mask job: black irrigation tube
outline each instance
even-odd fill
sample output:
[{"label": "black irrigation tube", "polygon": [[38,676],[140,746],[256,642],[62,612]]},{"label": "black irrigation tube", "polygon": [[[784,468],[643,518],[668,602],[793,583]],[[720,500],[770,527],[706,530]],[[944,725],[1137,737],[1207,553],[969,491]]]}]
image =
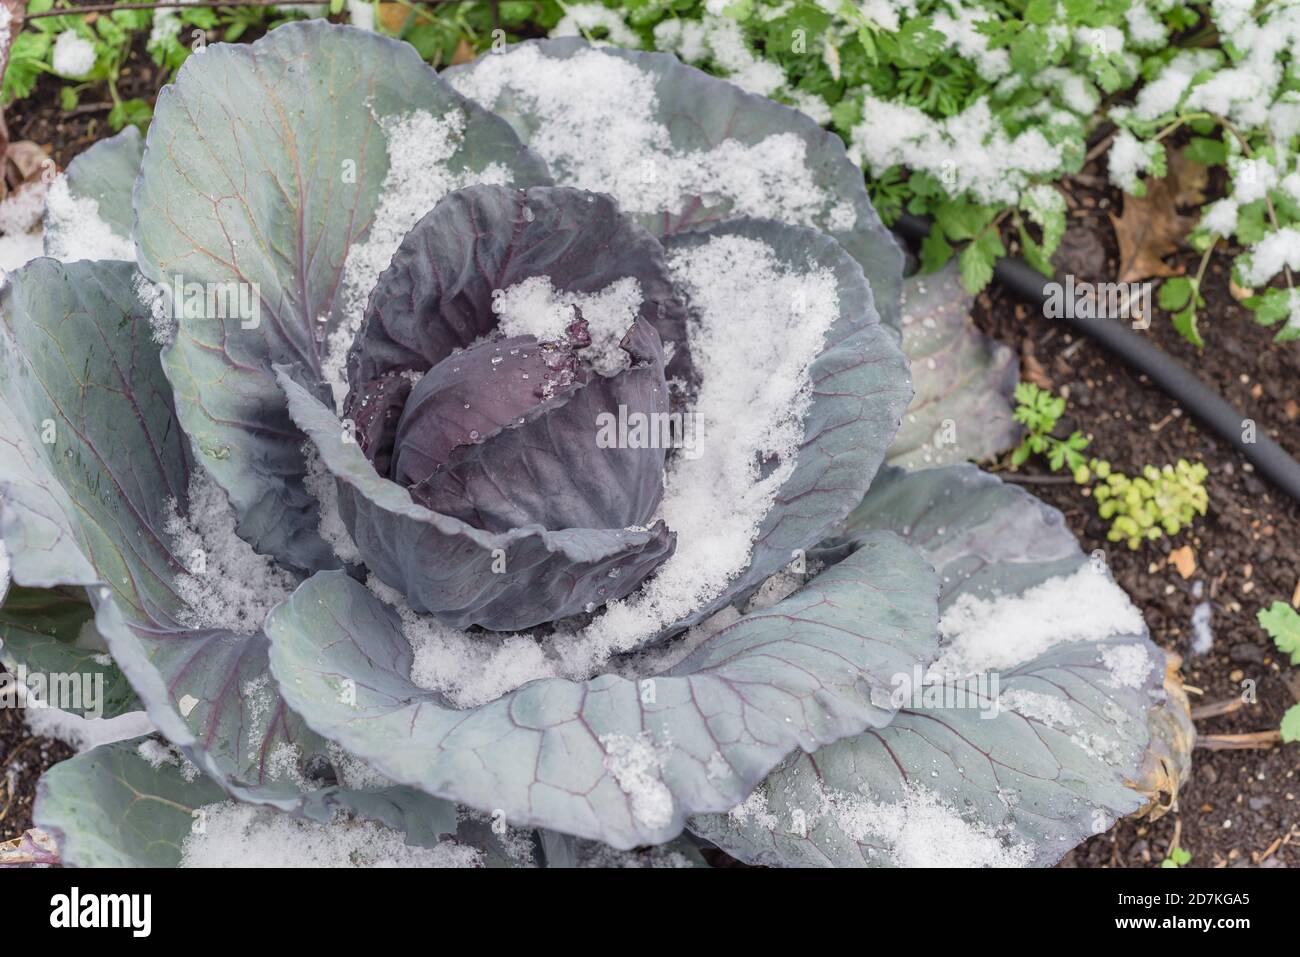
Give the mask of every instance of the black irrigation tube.
[{"label": "black irrigation tube", "polygon": [[[1233,447],[1264,476],[1293,499],[1300,503],[1300,463],[1257,427],[1251,443],[1243,440],[1245,416],[1149,340],[1137,334],[1123,322],[1110,319],[1072,317],[1065,319],[1075,330],[1092,338],[1149,378],[1219,437]],[[993,280],[1021,299],[1041,306],[1049,296],[1047,285],[1052,281],[1020,259],[1002,258],[995,267]],[[907,240],[919,243],[929,232],[932,224],[924,218],[904,213],[894,227]]]}]

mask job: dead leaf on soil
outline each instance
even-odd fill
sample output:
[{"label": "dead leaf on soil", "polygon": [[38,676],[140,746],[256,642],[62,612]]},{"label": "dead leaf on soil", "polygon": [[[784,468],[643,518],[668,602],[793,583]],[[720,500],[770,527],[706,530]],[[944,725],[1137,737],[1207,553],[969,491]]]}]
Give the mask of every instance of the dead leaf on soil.
[{"label": "dead leaf on soil", "polygon": [[1190,771],[1192,749],[1197,737],[1190,715],[1189,701],[1180,675],[1181,657],[1173,653],[1167,653],[1164,687],[1166,700],[1148,711],[1148,720],[1151,736],[1137,780],[1128,784],[1147,798],[1147,803],[1130,817],[1155,821],[1176,805],[1178,794]]},{"label": "dead leaf on soil", "polygon": [[1195,553],[1191,546],[1185,545],[1170,552],[1169,559],[1184,580],[1189,579],[1196,569],[1196,558]]},{"label": "dead leaf on soil", "polygon": [[1177,185],[1171,176],[1161,180],[1147,180],[1147,195],[1141,198],[1125,194],[1121,216],[1109,215],[1120,249],[1118,283],[1125,283],[1179,274],[1179,269],[1164,262],[1163,258],[1178,249],[1178,244],[1196,224],[1197,217],[1178,214],[1176,202]]},{"label": "dead leaf on soil", "polygon": [[1034,350],[1035,345],[1032,339],[1024,338],[1021,345],[1021,380],[1031,382],[1040,388],[1050,390],[1054,388],[1053,382],[1047,374],[1045,369],[1036,356]]},{"label": "dead leaf on soil", "polygon": [[24,832],[19,838],[0,844],[0,867],[57,866],[60,860],[57,846],[51,836],[40,830],[33,828]]},{"label": "dead leaf on soil", "polygon": [[1169,160],[1169,176],[1175,183],[1174,195],[1175,203],[1180,207],[1198,207],[1204,203],[1206,197],[1204,191],[1208,183],[1208,167],[1187,158],[1182,151],[1171,153]]},{"label": "dead leaf on soil", "polygon": [[377,19],[379,23],[392,33],[398,33],[403,29],[411,12],[411,8],[405,4],[394,2],[380,2],[378,6]]},{"label": "dead leaf on soil", "polygon": [[1239,303],[1255,295],[1255,290],[1251,288],[1246,288],[1239,286],[1231,277],[1229,280],[1229,291],[1233,299]]},{"label": "dead leaf on soil", "polygon": [[461,37],[458,42],[451,60],[451,65],[458,65],[472,61],[476,55],[473,48],[466,38]]}]

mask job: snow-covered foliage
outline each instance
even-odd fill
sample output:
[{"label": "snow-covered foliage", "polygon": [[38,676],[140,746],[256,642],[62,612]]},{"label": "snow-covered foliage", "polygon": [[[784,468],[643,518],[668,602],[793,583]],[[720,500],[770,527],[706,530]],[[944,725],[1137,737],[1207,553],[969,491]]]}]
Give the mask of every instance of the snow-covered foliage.
[{"label": "snow-covered foliage", "polygon": [[[900,317],[901,257],[844,148],[806,116],[656,54],[593,45],[573,37],[524,44],[435,75],[408,44],[319,21],[281,26],[249,46],[214,45],[188,63],[159,104],[144,147],[130,130],[57,188],[44,226],[57,246],[78,223],[102,223],[95,259],[42,258],[12,272],[0,295],[0,528],[14,593],[58,584],[69,607],[50,628],[12,627],[2,651],[113,685],[146,740],[116,741],[123,727],[66,731],[88,750],[48,772],[35,815],[71,864],[380,866],[693,865],[703,861],[685,830],[743,859],[797,865],[812,841],[825,863],[1007,866],[1048,865],[1081,839],[1142,807],[1151,722],[1167,708],[1163,659],[1122,589],[1083,555],[1056,512],[969,465],[910,472],[883,465],[914,393]],[[977,775],[938,776],[932,754],[872,764],[871,744],[924,718],[1027,776],[1029,816]],[[1014,76],[1016,55],[987,40],[979,7],[933,10],[931,43],[959,52],[986,83]],[[782,834],[791,755],[856,755],[805,802],[794,842]],[[773,81],[731,28],[676,38],[689,60],[703,43],[755,89]],[[1014,199],[1047,234],[1064,207],[1052,191],[1027,180]],[[571,6],[561,30],[612,30],[607,13]],[[983,691],[959,705],[925,687],[970,681]],[[913,8],[863,7],[902,33]],[[995,122],[985,106],[971,105],[951,127]],[[301,177],[296,189],[264,189],[268,169]],[[200,132],[220,126],[232,145],[218,154]],[[626,157],[651,160],[629,179]]]},{"label": "snow-covered foliage", "polygon": [[[1227,195],[1205,205],[1192,241],[1208,258],[1222,242],[1242,247],[1234,262],[1234,278],[1260,323],[1279,326],[1277,340],[1300,339],[1300,290],[1295,288],[1293,272],[1300,267],[1300,96],[1294,91],[1300,70],[1300,4],[1292,1],[1258,5],[1225,1],[1211,3],[1208,13],[1222,40],[1220,48],[1183,51],[1152,59],[1144,71],[1148,78],[1132,103],[1111,109],[1109,117],[1122,127],[1110,150],[1110,179],[1127,192],[1142,192],[1136,174],[1141,168],[1164,167],[1167,142],[1176,131],[1191,132],[1183,154],[1196,162],[1227,168]],[[1201,293],[1199,276],[1166,281],[1161,304],[1176,312],[1176,323],[1188,338],[1200,345],[1195,316]]]}]

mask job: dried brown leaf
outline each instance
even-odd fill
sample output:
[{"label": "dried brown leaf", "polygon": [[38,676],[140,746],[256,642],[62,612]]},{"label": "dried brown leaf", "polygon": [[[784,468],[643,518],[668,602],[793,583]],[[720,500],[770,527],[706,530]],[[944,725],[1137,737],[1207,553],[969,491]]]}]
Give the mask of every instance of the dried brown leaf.
[{"label": "dried brown leaf", "polygon": [[457,65],[469,62],[475,59],[476,54],[473,48],[466,38],[461,37],[458,42],[453,54],[451,61],[451,65]]},{"label": "dried brown leaf", "polygon": [[1174,201],[1180,207],[1196,207],[1202,205],[1206,199],[1205,192],[1208,182],[1208,167],[1187,158],[1182,150],[1169,154],[1169,177],[1174,182]]},{"label": "dried brown leaf", "polygon": [[1128,784],[1147,798],[1147,803],[1131,816],[1137,819],[1157,820],[1176,805],[1178,794],[1190,771],[1192,750],[1197,740],[1196,730],[1191,720],[1189,702],[1180,674],[1181,659],[1177,654],[1167,653],[1164,687],[1166,700],[1147,711],[1151,736],[1138,779]]},{"label": "dried brown leaf", "polygon": [[1179,214],[1176,203],[1176,186],[1171,177],[1161,180],[1148,180],[1146,197],[1125,196],[1122,215],[1110,217],[1120,248],[1118,282],[1124,283],[1179,274],[1179,270],[1163,261],[1163,257],[1177,250],[1178,244],[1195,225],[1197,217]]}]

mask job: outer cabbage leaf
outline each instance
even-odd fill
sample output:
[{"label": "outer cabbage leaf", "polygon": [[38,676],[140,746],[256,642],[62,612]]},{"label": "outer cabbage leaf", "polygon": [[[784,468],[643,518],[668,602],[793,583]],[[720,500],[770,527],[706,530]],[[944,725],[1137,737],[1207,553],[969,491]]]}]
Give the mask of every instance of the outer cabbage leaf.
[{"label": "outer cabbage leaf", "polygon": [[[104,745],[53,766],[39,781],[34,816],[38,826],[55,837],[63,865],[82,867],[174,867],[180,865],[183,843],[194,828],[204,826],[203,807],[229,800],[217,783],[156,745],[153,753],[141,749],[151,738],[142,738]],[[459,822],[456,806],[401,786],[362,791],[329,785],[319,793],[321,806],[330,812],[324,820],[341,813],[379,822],[405,834],[407,844],[430,847],[470,829]]]},{"label": "outer cabbage leaf", "polygon": [[[897,330],[903,259],[900,249],[869,203],[861,170],[849,160],[842,140],[803,113],[684,64],[672,55],[593,46],[576,37],[523,43],[444,71],[454,87],[509,121],[521,138],[545,158],[558,184],[611,193],[625,212],[631,212],[656,235],[668,236],[743,216],[764,217],[815,228],[833,235],[861,265],[876,295],[883,321]],[[626,90],[633,102],[617,98]]]},{"label": "outer cabbage leaf", "polygon": [[494,630],[516,630],[584,612],[588,606],[623,597],[672,551],[673,537],[661,521],[644,530],[573,528],[553,531],[535,524],[499,533],[487,532],[413,502],[410,491],[379,475],[335,414],[286,368],[277,370],[295,422],[313,441],[326,468],[337,479],[340,514],[371,571],[390,586],[400,589],[414,610],[432,614],[456,628],[477,625]]},{"label": "outer cabbage leaf", "polygon": [[[793,472],[780,489],[755,538],[748,567],[728,583],[722,593],[673,627],[696,625],[717,610],[743,598],[773,574],[828,535],[859,501],[871,484],[912,394],[906,361],[892,333],[880,324],[875,297],[858,264],[835,240],[812,230],[764,220],[739,219],[705,230],[677,234],[664,243],[671,253],[701,246],[720,236],[739,236],[766,243],[779,261],[793,271],[826,269],[835,277],[840,312],[825,336],[825,347],[809,367],[812,400],[804,419],[804,436]],[[763,334],[761,317],[755,317],[756,334]],[[783,303],[771,303],[773,309],[785,308]]]},{"label": "outer cabbage leaf", "polygon": [[[143,139],[137,127],[129,126],[119,134],[97,142],[73,159],[65,172],[68,190],[74,200],[92,200],[96,203],[98,216],[114,235],[124,240],[131,240],[133,230],[132,189],[139,170],[144,148]],[[56,221],[47,215],[45,223],[45,251],[52,256],[61,248],[77,248],[76,230],[85,228],[85,223]]]},{"label": "outer cabbage leaf", "polygon": [[[1151,722],[1164,709],[1164,656],[1141,629],[1058,642],[1030,659],[1000,670],[1000,686],[987,686],[966,703],[907,699],[892,724],[783,763],[742,807],[727,815],[702,815],[691,821],[691,830],[746,862],[801,866],[849,866],[1017,864],[1052,865],[1071,847],[1146,803],[1141,784]],[[941,580],[941,630],[958,628],[948,615],[973,598],[1022,597],[1044,583],[1073,576],[1096,575],[1104,588],[1119,590],[1080,550],[1058,513],[1021,490],[967,465],[910,473],[888,468],[822,555],[831,558],[886,527],[900,532],[934,564]],[[1066,594],[1050,615],[1061,636],[1101,611],[1092,602],[1071,603]],[[1009,627],[1005,641],[1026,639],[1018,621]],[[984,710],[995,694],[1002,705],[993,718]],[[955,694],[958,679],[946,675],[941,689]],[[1125,656],[1133,669],[1128,675],[1113,667]]]},{"label": "outer cabbage leaf", "polygon": [[318,572],[270,615],[265,628],[272,641],[272,668],[290,705],[316,729],[391,778],[484,811],[500,810],[512,827],[540,826],[625,848],[668,840],[679,832],[687,814],[733,806],[787,753],[797,747],[808,750],[889,721],[894,709],[878,702],[891,674],[926,664],[934,655],[935,582],[926,564],[893,534],[871,535],[856,552],[777,606],[744,617],[712,636],[664,674],[637,682],[610,673],[584,682],[540,679],[479,708],[456,711],[437,693],[421,689],[409,677],[413,654],[395,613],[363,586],[340,572]]},{"label": "outer cabbage leaf", "polygon": [[198,809],[227,798],[217,783],[191,769],[187,775],[179,761],[153,764],[138,752],[147,737],[104,745],[54,765],[39,779],[33,817],[35,824],[55,838],[63,865],[75,867],[174,867],[180,863],[182,844],[196,824]]},{"label": "outer cabbage leaf", "polygon": [[[32,589],[16,587],[7,597],[0,595],[0,661],[10,672],[17,673],[20,666],[46,676],[83,675],[90,684],[80,686],[82,695],[97,681],[101,683],[99,700],[93,703],[82,697],[79,708],[61,704],[63,709],[79,714],[91,711],[105,718],[140,710],[142,706],[126,678],[107,655],[93,627],[94,611],[79,589]],[[81,640],[88,629],[95,641],[88,643]]]},{"label": "outer cabbage leaf", "polygon": [[315,765],[328,769],[323,742],[283,705],[266,670],[266,637],[185,625],[191,614],[175,585],[190,556],[177,556],[166,532],[171,503],[186,510],[191,464],[145,311],[133,289],[134,267],[126,262],[81,262],[65,265],[42,258],[11,275],[0,295],[0,398],[10,414],[0,419],[0,532],[10,556],[15,583],[29,587],[85,586],[95,611],[95,627],[160,730],[233,795],[324,815],[310,772]]},{"label": "outer cabbage leaf", "polygon": [[1020,427],[1012,418],[1011,397],[1020,374],[1014,350],[984,336],[970,320],[972,297],[961,284],[955,261],[934,275],[913,275],[904,281],[902,348],[911,362],[912,381],[916,394],[889,453],[889,464],[912,468],[933,467],[968,460],[980,461],[1010,449],[1019,439]]},{"label": "outer cabbage leaf", "polygon": [[163,357],[184,427],[206,467],[229,495],[241,521],[240,534],[260,551],[301,570],[339,564],[317,531],[317,505],[303,486],[302,438],[289,419],[271,369],[272,362],[295,361],[319,378],[327,336],[344,322],[344,268],[350,249],[366,240],[378,210],[389,165],[385,124],[421,110],[440,118],[464,117],[455,152],[423,173],[425,177],[506,177],[521,185],[548,182],[543,164],[520,146],[507,124],[460,97],[439,79],[410,46],[355,29],[312,21],[283,25],[251,45],[214,45],[188,61],[159,97],[135,194],[135,233],[142,269],[150,280],[171,286],[179,275],[186,284],[251,284],[257,307],[256,317],[183,318]]}]

